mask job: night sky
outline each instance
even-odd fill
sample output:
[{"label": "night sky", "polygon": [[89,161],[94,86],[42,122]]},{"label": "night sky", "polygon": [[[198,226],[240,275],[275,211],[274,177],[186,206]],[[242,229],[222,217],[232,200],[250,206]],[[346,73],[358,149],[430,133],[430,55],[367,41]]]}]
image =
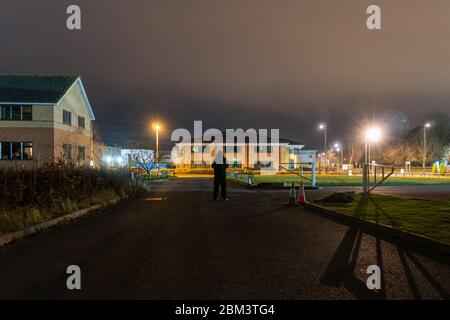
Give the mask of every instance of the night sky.
[{"label": "night sky", "polygon": [[[280,128],[280,135],[303,143],[312,148],[321,146],[322,138],[317,129],[318,122],[325,121],[329,124],[329,142],[354,134],[362,120],[373,118],[391,126],[391,135],[398,134],[400,129],[420,125],[429,113],[450,110],[450,0],[406,0],[384,1],[344,0],[204,0],[126,0],[0,0],[0,73],[80,73],[93,107],[101,133],[106,142],[121,142],[137,138],[152,138],[145,126],[149,119],[159,118],[165,123],[167,135],[177,127],[192,128],[194,120],[203,120],[206,128]],[[69,4],[79,4],[82,10],[82,31],[68,31],[66,27],[66,9]],[[369,31],[366,27],[366,7],[371,4],[379,4],[382,10],[382,31]]]}]

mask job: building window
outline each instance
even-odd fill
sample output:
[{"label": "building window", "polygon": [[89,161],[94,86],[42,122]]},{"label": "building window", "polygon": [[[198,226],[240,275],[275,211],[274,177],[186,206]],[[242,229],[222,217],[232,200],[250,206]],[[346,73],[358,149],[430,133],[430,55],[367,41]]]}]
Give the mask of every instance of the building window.
[{"label": "building window", "polygon": [[32,158],[33,150],[32,143],[30,142],[25,142],[22,144],[22,148],[23,152],[22,151],[23,157],[22,155],[23,160],[31,160]]},{"label": "building window", "polygon": [[1,142],[0,145],[1,159],[4,160],[10,160],[11,158],[11,143],[9,142]]},{"label": "building window", "polygon": [[289,159],[289,170],[292,170],[290,171],[294,170],[295,166],[295,164],[294,159]]},{"label": "building window", "polygon": [[11,120],[21,120],[21,106],[11,106]]},{"label": "building window", "polygon": [[21,143],[19,142],[12,142],[11,145],[11,152],[12,160],[21,160]]},{"label": "building window", "polygon": [[84,161],[85,159],[85,147],[83,146],[78,146],[78,160],[80,161]]},{"label": "building window", "polygon": [[11,118],[11,106],[7,105],[9,106],[2,105],[0,109],[1,114],[0,115],[0,119],[3,120],[10,120]]},{"label": "building window", "polygon": [[32,120],[32,106],[28,105],[2,105],[0,108],[0,120]]},{"label": "building window", "polygon": [[78,116],[78,127],[84,129],[85,129],[85,118],[81,116]]},{"label": "building window", "polygon": [[32,106],[22,106],[22,120],[32,121]]},{"label": "building window", "polygon": [[32,142],[0,142],[0,160],[32,160]]},{"label": "building window", "polygon": [[63,123],[69,125],[73,124],[72,123],[72,113],[66,110],[63,110]]},{"label": "building window", "polygon": [[64,160],[72,160],[72,145],[70,144],[63,144],[63,152]]}]

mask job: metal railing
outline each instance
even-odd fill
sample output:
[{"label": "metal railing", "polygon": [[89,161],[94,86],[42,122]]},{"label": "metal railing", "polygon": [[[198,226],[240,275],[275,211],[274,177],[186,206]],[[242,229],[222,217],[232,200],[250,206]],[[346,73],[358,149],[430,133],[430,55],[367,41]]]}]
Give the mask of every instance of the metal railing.
[{"label": "metal railing", "polygon": [[[393,166],[377,164],[364,164],[363,173],[363,193],[369,193],[379,186],[391,176],[395,171],[395,167]],[[372,176],[373,172],[373,185],[371,185],[370,177]],[[380,176],[381,180],[377,180],[379,174]]]}]

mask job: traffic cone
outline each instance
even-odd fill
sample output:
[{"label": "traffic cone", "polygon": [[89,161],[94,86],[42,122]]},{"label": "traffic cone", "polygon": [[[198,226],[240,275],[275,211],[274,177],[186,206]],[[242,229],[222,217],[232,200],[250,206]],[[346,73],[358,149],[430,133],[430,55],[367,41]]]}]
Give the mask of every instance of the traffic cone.
[{"label": "traffic cone", "polygon": [[299,205],[306,206],[306,198],[304,186],[303,182],[302,180],[299,187],[298,201],[297,201]]},{"label": "traffic cone", "polygon": [[294,184],[293,182],[290,189],[290,193],[288,202],[285,204],[288,206],[295,206],[296,204],[296,193]]}]

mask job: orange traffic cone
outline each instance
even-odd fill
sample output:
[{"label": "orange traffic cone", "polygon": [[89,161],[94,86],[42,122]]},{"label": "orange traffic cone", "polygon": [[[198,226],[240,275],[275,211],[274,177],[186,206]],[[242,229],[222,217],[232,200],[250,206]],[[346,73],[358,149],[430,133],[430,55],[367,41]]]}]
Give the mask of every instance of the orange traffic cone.
[{"label": "orange traffic cone", "polygon": [[303,181],[301,181],[299,188],[298,200],[298,204],[303,205],[301,206],[306,206],[306,198],[304,186]]},{"label": "orange traffic cone", "polygon": [[296,193],[294,184],[293,182],[290,189],[290,193],[288,202],[285,204],[288,206],[295,206],[296,204]]}]

